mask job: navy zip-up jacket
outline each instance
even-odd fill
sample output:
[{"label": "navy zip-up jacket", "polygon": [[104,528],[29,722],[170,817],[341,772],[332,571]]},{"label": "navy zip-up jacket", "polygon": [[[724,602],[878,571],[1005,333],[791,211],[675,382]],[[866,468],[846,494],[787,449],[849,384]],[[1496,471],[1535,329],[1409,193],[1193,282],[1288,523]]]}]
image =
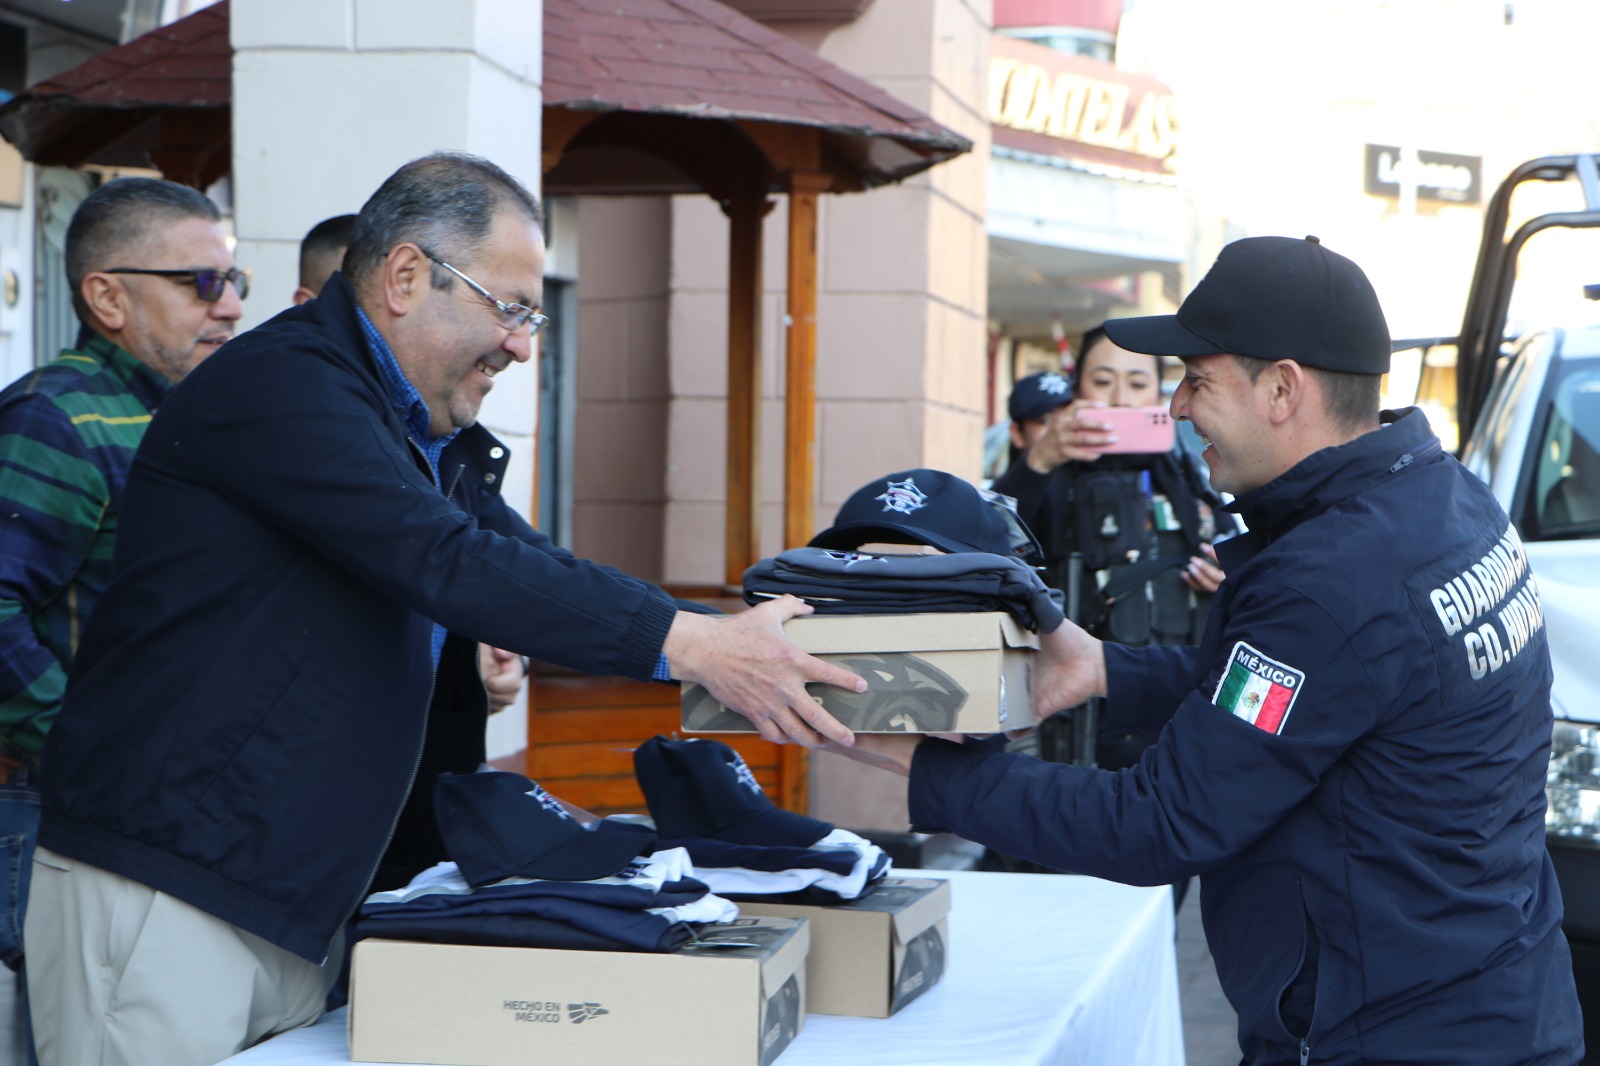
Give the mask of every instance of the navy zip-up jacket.
[{"label": "navy zip-up jacket", "polygon": [[1558,889],[1544,842],[1544,793],[1551,727],[1549,657],[1534,583],[1515,533],[1487,489],[1443,450],[1416,410],[1339,447],[1324,449],[1235,503],[1250,531],[1217,546],[1226,572],[1199,648],[1106,648],[1108,720],[1167,722],[1158,742],[1131,768],[1113,774],[928,740],[917,749],[909,794],[914,825],[954,832],[1053,867],[1135,884],[1156,885],[1199,874],[1204,925],[1223,989],[1238,1014],[1240,1043],[1250,1066],[1292,1063],[1454,1066],[1575,1063],[1583,1038]]},{"label": "navy zip-up jacket", "polygon": [[[337,274],[318,298],[236,338],[194,370],[164,403],[143,440],[127,487],[110,585],[85,630],[61,715],[43,754],[41,845],[168,893],[307,959],[319,961],[371,882],[423,759],[423,736],[431,734],[427,773],[454,765],[446,740],[481,747],[483,693],[470,641],[480,641],[579,670],[649,679],[677,607],[661,589],[558,549],[499,500],[506,451],[481,427],[461,432],[440,458],[441,490],[392,405],[360,331],[353,291]],[[466,724],[443,729],[427,713],[435,692],[430,646],[431,620],[450,630],[437,681]]]}]

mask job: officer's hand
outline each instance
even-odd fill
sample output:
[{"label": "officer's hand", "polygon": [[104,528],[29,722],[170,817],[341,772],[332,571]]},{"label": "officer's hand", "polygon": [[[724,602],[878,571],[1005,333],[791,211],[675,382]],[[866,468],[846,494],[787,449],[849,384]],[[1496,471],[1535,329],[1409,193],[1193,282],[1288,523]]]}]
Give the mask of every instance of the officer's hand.
[{"label": "officer's hand", "polygon": [[1215,593],[1226,575],[1218,563],[1215,550],[1210,543],[1202,543],[1200,556],[1191,557],[1182,574],[1185,581],[1192,588],[1200,593]]},{"label": "officer's hand", "polygon": [[522,658],[518,654],[482,644],[479,650],[479,666],[488,697],[489,713],[496,714],[514,702],[521,689],[526,673]]},{"label": "officer's hand", "polygon": [[663,648],[675,678],[701,684],[723,705],[747,717],[766,740],[777,742],[791,741],[813,748],[828,739],[848,748],[853,734],[824,710],[804,686],[809,682],[830,684],[856,692],[866,691],[867,682],[855,673],[803,653],[784,636],[781,625],[790,618],[812,613],[811,606],[786,594],[740,613],[727,615],[701,615],[681,611],[676,615]]},{"label": "officer's hand", "polygon": [[824,750],[835,752],[858,762],[904,776],[909,777],[911,765],[915,751],[924,738],[917,734],[894,733],[890,734],[856,734],[854,746],[847,748],[838,746],[830,741],[822,746]]},{"label": "officer's hand", "polygon": [[1065,620],[1052,632],[1041,635],[1035,671],[1035,716],[1041,721],[1057,711],[1076,706],[1089,698],[1106,695],[1106,670],[1102,643],[1069,620]]}]

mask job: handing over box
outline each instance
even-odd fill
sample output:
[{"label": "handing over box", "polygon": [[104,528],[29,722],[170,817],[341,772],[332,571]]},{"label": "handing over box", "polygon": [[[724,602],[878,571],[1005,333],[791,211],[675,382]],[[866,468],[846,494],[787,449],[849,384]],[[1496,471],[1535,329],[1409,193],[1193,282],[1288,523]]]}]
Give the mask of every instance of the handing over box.
[{"label": "handing over box", "polygon": [[[803,650],[865,676],[869,689],[860,694],[829,686],[810,687],[825,709],[852,731],[871,733],[992,733],[1035,725],[1033,702],[1033,662],[1040,640],[1004,612],[813,616],[790,619],[784,626],[786,636]],[[703,687],[686,682],[681,689],[682,727],[686,732],[754,732],[749,720],[721,706]]]}]

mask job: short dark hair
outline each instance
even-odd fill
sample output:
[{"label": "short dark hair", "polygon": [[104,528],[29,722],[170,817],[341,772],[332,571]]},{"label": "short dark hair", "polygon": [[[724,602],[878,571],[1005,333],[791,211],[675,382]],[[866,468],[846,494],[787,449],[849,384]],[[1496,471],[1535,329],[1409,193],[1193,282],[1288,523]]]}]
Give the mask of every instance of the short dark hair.
[{"label": "short dark hair", "polygon": [[[331,217],[318,223],[309,230],[301,242],[299,264],[300,284],[308,288],[321,288],[320,283],[312,287],[311,282],[317,280],[323,260],[335,254],[342,256],[344,250],[350,243],[357,215],[353,214],[344,214]],[[321,281],[325,282],[327,274],[323,274]]]},{"label": "short dark hair", "polygon": [[[463,153],[439,152],[408,162],[388,178],[363,206],[355,223],[343,265],[345,276],[358,288],[377,271],[385,258],[396,245],[411,240],[446,261],[469,263],[488,235],[497,211],[507,208],[521,212],[533,225],[543,227],[543,214],[537,199],[516,179],[489,160]],[[430,280],[435,289],[449,289],[454,282],[453,275],[434,264]]]},{"label": "short dark hair", "polygon": [[[1382,375],[1339,372],[1300,364],[1307,373],[1318,380],[1324,396],[1327,411],[1336,424],[1347,430],[1366,429],[1377,423],[1381,406]],[[1253,384],[1271,361],[1236,354],[1232,356],[1243,369]]]},{"label": "short dark hair", "polygon": [[65,260],[73,307],[80,321],[88,325],[92,314],[82,296],[82,283],[88,273],[117,266],[138,266],[135,262],[119,263],[113,261],[145,241],[154,227],[196,218],[219,223],[222,215],[214,202],[195,189],[166,180],[138,177],[128,177],[110,180],[92,191],[79,205],[69,223],[65,240]]}]

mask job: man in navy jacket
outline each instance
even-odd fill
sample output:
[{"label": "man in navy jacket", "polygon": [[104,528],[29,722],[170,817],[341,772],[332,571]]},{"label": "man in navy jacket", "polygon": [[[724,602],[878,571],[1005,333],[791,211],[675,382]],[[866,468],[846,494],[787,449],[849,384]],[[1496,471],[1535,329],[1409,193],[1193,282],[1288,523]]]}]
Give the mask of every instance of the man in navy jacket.
[{"label": "man in navy jacket", "polygon": [[497,374],[529,357],[538,315],[544,252],[538,204],[512,177],[481,158],[441,153],[401,167],[362,208],[344,265],[318,298],[240,337],[174,390],[152,424],[130,474],[110,585],[82,638],[63,710],[42,758],[43,812],[28,935],[31,998],[43,1066],[210,1063],[320,1013],[341,929],[370,886],[411,791],[481,747],[485,698],[474,656],[477,641],[592,673],[696,680],[747,714],[768,739],[849,738],[804,690],[806,681],[865,687],[857,676],[804,655],[782,638],[781,621],[806,610],[796,599],[724,619],[683,611],[659,588],[557,549],[498,498],[507,452],[475,420]]},{"label": "man in navy jacket", "polygon": [[1183,358],[1186,374],[1170,405],[1201,434],[1214,486],[1232,494],[1249,531],[1216,546],[1226,573],[1199,647],[1123,647],[1092,640],[1069,622],[1044,639],[1036,697],[1047,708],[1105,695],[1109,730],[1133,723],[1165,728],[1135,766],[1115,773],[1044,763],[977,744],[862,736],[855,756],[910,775],[910,816],[918,828],[949,831],[1052,867],[1148,886],[1199,874],[1205,930],[1248,1064],[1573,1064],[1582,1058],[1581,1023],[1556,880],[1544,844],[1544,782],[1549,755],[1551,670],[1538,593],[1516,532],[1485,487],[1446,454],[1418,411],[1378,415],[1379,377],[1388,367],[1390,337],[1375,295],[1359,268],[1310,239],[1252,238],[1231,244],[1175,315],[1110,322],[1107,331],[1123,348]]}]

